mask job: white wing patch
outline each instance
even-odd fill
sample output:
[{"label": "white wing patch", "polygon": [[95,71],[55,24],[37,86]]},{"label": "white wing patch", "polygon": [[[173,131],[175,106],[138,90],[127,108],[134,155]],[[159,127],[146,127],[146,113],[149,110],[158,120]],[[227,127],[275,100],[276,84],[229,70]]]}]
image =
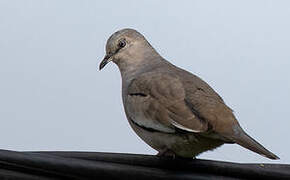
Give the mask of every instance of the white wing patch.
[{"label": "white wing patch", "polygon": [[202,132],[200,131],[191,129],[184,126],[172,120],[171,119],[171,124],[176,127],[182,130],[195,133]]},{"label": "white wing patch", "polygon": [[145,128],[149,128],[159,131],[169,133],[174,133],[175,131],[174,129],[166,126],[162,124],[157,121],[150,119],[145,118],[142,113],[140,115],[138,112],[138,115],[134,115],[136,116],[131,118],[134,122],[140,126],[147,127]]}]

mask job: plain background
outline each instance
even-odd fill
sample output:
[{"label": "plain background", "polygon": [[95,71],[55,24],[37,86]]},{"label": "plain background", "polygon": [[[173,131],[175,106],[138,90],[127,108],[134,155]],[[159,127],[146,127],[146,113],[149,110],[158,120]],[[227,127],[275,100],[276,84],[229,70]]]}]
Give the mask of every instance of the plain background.
[{"label": "plain background", "polygon": [[61,150],[96,151],[153,154],[157,153],[138,138],[129,126],[124,114],[121,99],[121,81],[119,71],[115,65],[109,64],[100,73],[96,68],[105,54],[104,48],[107,38],[117,30],[128,27],[136,29],[142,33],[161,55],[176,65],[196,74],[210,84],[224,99],[227,104],[233,109],[240,123],[249,134],[280,157],[280,161],[270,161],[237,145],[226,145],[212,152],[203,153],[199,158],[203,158],[239,162],[257,162],[290,163],[289,144],[290,71],[290,2],[281,0],[233,1],[228,0],[212,1],[165,1],[157,0],[143,1],[125,0],[121,1],[65,0],[0,0],[0,9],[0,148],[14,150]]}]

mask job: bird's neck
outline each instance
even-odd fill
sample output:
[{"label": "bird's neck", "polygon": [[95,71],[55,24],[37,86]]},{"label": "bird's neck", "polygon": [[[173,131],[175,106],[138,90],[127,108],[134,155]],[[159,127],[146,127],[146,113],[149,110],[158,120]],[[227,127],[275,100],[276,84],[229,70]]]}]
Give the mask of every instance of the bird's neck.
[{"label": "bird's neck", "polygon": [[155,51],[153,51],[149,53],[140,54],[132,56],[129,55],[125,57],[117,63],[116,63],[118,66],[123,80],[127,80],[131,79],[135,77],[139,74],[144,72],[149,71],[153,68],[157,66],[163,61],[164,61],[162,57],[154,50]]}]

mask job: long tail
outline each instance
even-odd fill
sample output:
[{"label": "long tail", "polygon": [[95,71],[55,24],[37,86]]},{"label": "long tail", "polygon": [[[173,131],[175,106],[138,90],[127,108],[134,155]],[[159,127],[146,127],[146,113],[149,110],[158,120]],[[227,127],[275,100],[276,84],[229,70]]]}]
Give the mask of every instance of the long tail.
[{"label": "long tail", "polygon": [[236,132],[238,132],[233,138],[234,141],[238,144],[248,149],[261,155],[270,159],[280,159],[280,158],[262,146],[262,145],[252,138],[245,132],[243,130],[241,127],[236,127]]}]

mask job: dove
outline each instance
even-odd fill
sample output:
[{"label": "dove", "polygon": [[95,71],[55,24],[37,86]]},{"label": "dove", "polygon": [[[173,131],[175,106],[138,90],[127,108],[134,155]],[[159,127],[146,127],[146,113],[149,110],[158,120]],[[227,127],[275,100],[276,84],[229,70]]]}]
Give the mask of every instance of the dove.
[{"label": "dove", "polygon": [[279,159],[279,157],[269,151],[246,133],[241,127],[233,113],[233,110],[227,106],[222,98],[205,82],[197,76],[172,64],[161,56],[150,44],[141,33],[133,29],[122,29],[111,35],[107,41],[106,46],[106,54],[99,66],[100,71],[111,61],[117,65],[120,71],[122,80],[122,97],[124,109],[129,123],[137,135],[150,146],[157,151],[159,156],[164,156],[188,158],[194,158],[201,153],[214,149],[226,143],[236,143],[243,147],[270,159]]}]

